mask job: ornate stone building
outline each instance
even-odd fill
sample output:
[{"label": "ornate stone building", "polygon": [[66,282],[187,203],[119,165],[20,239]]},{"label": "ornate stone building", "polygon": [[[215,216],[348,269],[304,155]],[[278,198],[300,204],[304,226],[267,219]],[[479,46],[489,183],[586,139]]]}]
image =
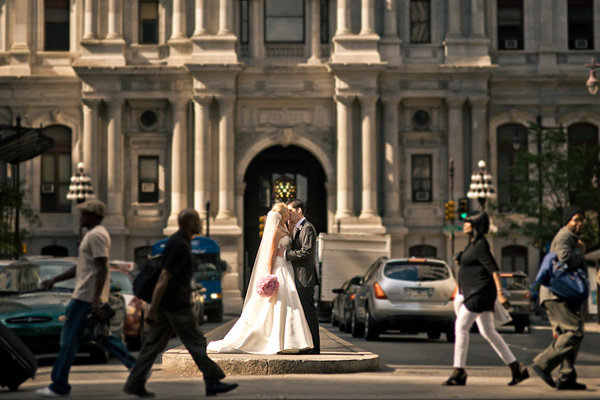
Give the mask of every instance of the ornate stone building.
[{"label": "ornate stone building", "polygon": [[[224,281],[229,305],[239,305],[240,292],[258,242],[258,217],[270,205],[273,181],[286,176],[295,182],[298,196],[308,202],[310,216],[320,231],[361,232],[392,235],[392,256],[421,255],[448,258],[450,251],[449,236],[442,232],[445,201],[465,196],[471,173],[480,159],[486,160],[499,188],[499,210],[510,213],[511,163],[515,153],[514,138],[535,152],[521,130],[539,114],[545,126],[564,125],[575,143],[598,143],[599,102],[585,91],[585,67],[600,39],[600,0],[58,0],[0,0],[0,124],[10,124],[19,113],[27,126],[43,126],[56,143],[52,152],[24,164],[22,171],[33,207],[40,212],[41,225],[30,227],[29,252],[33,254],[76,254],[76,208],[65,198],[69,177],[82,160],[99,198],[107,202],[109,215],[104,222],[113,236],[113,258],[142,260],[153,242],[176,229],[175,215],[184,207],[193,207],[210,220],[210,234],[218,240],[229,265]],[[534,271],[538,252],[523,238],[494,239],[494,251],[506,269]],[[449,194],[448,163],[454,160],[454,191]]]}]

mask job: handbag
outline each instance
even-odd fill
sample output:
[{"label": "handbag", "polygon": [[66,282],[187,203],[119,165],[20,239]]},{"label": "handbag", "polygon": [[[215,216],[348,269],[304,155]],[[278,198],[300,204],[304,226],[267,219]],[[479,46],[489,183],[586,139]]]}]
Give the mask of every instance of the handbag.
[{"label": "handbag", "polygon": [[585,269],[581,268],[574,269],[569,267],[566,263],[558,261],[558,256],[552,252],[546,255],[543,260],[536,278],[537,282],[547,287],[553,293],[557,296],[565,300],[569,304],[578,308],[584,303],[589,294],[588,278]]},{"label": "handbag", "polygon": [[[497,328],[508,323],[512,321],[510,314],[506,308],[496,299],[494,305],[494,323]],[[457,293],[454,300],[454,310],[456,315],[457,315],[464,301],[464,297],[462,293]]]},{"label": "handbag", "polygon": [[88,324],[92,338],[95,342],[102,342],[106,340],[111,334],[110,327],[110,320],[116,313],[109,305],[108,303],[104,303],[102,306],[92,312],[88,317]]}]

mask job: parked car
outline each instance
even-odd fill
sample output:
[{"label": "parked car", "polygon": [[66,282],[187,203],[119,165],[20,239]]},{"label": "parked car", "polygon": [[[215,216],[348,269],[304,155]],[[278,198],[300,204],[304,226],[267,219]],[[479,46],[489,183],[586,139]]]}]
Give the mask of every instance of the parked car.
[{"label": "parked car", "polygon": [[125,307],[124,332],[124,339],[130,349],[135,350],[139,349],[141,345],[143,337],[143,313],[145,302],[137,297],[133,293],[133,275],[129,270],[124,269],[120,266],[115,264],[111,261],[110,266],[110,274],[112,285],[116,287],[121,293],[124,299]]},{"label": "parked car", "polygon": [[362,283],[362,276],[356,276],[344,282],[341,288],[333,289],[332,292],[336,295],[332,302],[332,309],[331,322],[333,326],[339,326],[340,331],[351,333],[351,317],[353,309],[353,302],[357,292],[358,292]]},{"label": "parked car", "polygon": [[380,333],[391,331],[410,334],[426,332],[429,339],[438,339],[443,331],[448,342],[454,342],[454,323],[455,317],[453,308],[454,290],[456,282],[449,266],[443,260],[415,258],[391,259],[382,257],[370,266],[365,275],[363,284],[354,300],[353,333],[359,336],[364,333],[366,340],[378,340]]},{"label": "parked car", "polygon": [[[53,354],[58,352],[60,344],[60,335],[65,319],[66,308],[71,298],[75,283],[75,279],[60,282],[54,285],[51,290],[43,290],[40,285],[42,281],[57,276],[75,265],[76,260],[68,258],[49,258],[15,263],[0,270],[0,321],[15,332],[36,354]],[[122,337],[124,329],[124,300],[119,291],[112,291],[110,296],[109,303],[118,313],[111,321],[111,333]],[[81,353],[88,353],[94,362],[105,362],[109,359],[107,352],[96,344],[86,331],[80,350]]]},{"label": "parked car", "polygon": [[530,326],[531,292],[530,294],[531,285],[528,277],[525,273],[517,272],[511,273],[500,273],[502,285],[507,297],[510,302],[511,306],[509,310],[512,320],[509,324],[514,325],[515,331],[518,333],[522,333]]}]

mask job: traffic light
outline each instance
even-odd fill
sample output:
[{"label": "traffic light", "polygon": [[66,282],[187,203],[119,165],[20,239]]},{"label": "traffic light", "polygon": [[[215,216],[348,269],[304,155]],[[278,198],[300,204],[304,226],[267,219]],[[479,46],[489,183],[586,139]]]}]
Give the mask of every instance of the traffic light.
[{"label": "traffic light", "polygon": [[458,201],[458,215],[459,219],[463,221],[466,219],[469,212],[469,202],[468,198],[460,198]]},{"label": "traffic light", "polygon": [[452,199],[446,203],[445,204],[444,217],[445,215],[445,221],[454,221],[455,217],[455,203]]},{"label": "traffic light", "polygon": [[261,215],[260,217],[259,215],[259,223],[258,227],[259,231],[259,237],[262,237],[265,225],[266,217],[265,215]]}]

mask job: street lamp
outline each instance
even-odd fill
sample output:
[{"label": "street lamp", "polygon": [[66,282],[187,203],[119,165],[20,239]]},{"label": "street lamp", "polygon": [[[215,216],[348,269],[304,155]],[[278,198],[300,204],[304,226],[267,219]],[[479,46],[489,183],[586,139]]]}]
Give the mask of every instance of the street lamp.
[{"label": "street lamp", "polygon": [[[84,172],[84,162],[79,162],[77,166],[77,171],[70,179],[69,193],[65,196],[69,200],[75,200],[79,204],[80,204],[94,197],[94,194],[90,176]],[[82,238],[82,231],[81,224],[78,222],[78,243],[80,243]]]},{"label": "street lamp", "polygon": [[599,86],[599,82],[595,74],[596,69],[600,69],[600,64],[596,63],[594,58],[592,57],[590,64],[587,64],[584,66],[590,69],[590,73],[587,81],[586,82],[586,86],[588,90],[591,95],[596,95],[598,91]]},{"label": "street lamp", "polygon": [[487,199],[491,199],[496,197],[496,191],[492,182],[492,175],[487,172],[486,167],[486,163],[482,160],[478,162],[478,170],[473,173],[471,177],[471,182],[467,196],[468,198],[477,200],[481,206],[482,210],[484,210]]}]

